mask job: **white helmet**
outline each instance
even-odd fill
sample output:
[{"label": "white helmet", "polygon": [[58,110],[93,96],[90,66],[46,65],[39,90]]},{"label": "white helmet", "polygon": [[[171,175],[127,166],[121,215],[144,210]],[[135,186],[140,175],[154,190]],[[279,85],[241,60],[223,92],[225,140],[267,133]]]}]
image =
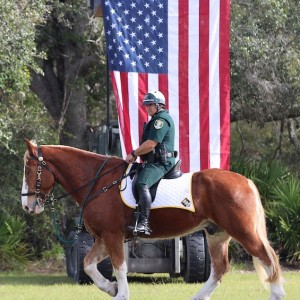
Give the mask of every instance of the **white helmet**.
[{"label": "white helmet", "polygon": [[155,104],[159,104],[166,105],[166,102],[165,97],[160,91],[156,90],[154,91],[148,92],[145,96],[143,101],[143,105],[147,105],[155,103]]}]

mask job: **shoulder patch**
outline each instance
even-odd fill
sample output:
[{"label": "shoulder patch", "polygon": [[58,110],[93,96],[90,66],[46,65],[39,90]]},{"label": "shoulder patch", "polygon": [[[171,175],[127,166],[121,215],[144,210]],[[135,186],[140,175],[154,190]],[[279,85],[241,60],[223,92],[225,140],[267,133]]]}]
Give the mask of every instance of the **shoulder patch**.
[{"label": "shoulder patch", "polygon": [[157,119],[154,124],[155,129],[161,129],[164,125],[164,121],[161,119]]}]

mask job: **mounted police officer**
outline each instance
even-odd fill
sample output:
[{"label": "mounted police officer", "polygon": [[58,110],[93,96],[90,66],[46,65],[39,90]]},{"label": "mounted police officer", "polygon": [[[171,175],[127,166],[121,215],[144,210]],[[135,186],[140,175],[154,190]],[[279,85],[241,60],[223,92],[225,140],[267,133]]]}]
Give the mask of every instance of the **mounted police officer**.
[{"label": "mounted police officer", "polygon": [[136,228],[139,233],[143,233],[150,235],[151,231],[149,224],[150,206],[151,208],[152,199],[149,188],[159,181],[175,164],[174,145],[175,133],[174,122],[167,110],[164,109],[166,102],[164,95],[159,91],[155,90],[147,93],[144,98],[143,104],[146,108],[148,114],[151,118],[149,122],[145,123],[140,146],[127,155],[126,160],[127,163],[131,163],[135,161],[138,155],[140,156],[144,163],[136,182],[136,186],[138,191],[139,204],[140,212],[141,210],[139,221]]}]

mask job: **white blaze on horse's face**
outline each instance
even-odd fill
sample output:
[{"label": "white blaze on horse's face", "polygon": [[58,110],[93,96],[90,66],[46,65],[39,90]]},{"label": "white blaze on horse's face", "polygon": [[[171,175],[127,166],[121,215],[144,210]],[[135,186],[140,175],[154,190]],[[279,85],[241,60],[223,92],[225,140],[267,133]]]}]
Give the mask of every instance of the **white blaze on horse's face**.
[{"label": "white blaze on horse's face", "polygon": [[[21,198],[22,205],[23,209],[29,213],[33,213],[37,214],[41,213],[44,209],[44,207],[39,205],[38,204],[35,195],[29,195],[31,196],[26,195],[22,195]],[[26,181],[25,172],[25,166],[24,168],[23,180],[22,189],[22,194],[25,194],[29,193],[28,185]]]}]

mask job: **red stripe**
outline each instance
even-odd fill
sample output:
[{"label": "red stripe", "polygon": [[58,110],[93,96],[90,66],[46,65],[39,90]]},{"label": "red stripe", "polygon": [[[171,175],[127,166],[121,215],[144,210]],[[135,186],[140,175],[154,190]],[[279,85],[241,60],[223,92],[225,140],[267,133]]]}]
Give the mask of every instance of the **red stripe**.
[{"label": "red stripe", "polygon": [[209,168],[210,164],[209,153],[209,91],[209,0],[202,0],[200,3],[200,8],[199,39],[199,81],[200,111],[200,168],[201,170]]},{"label": "red stripe", "polygon": [[122,136],[124,137],[124,144],[126,153],[129,153],[132,149],[132,147],[131,140],[125,137],[131,136],[130,135],[130,124],[129,111],[128,82],[128,78],[127,73],[122,72],[120,73],[121,83],[122,103],[121,103],[119,94],[117,88],[115,77],[113,72],[110,72],[113,89],[116,96],[116,102],[118,113],[119,118],[120,128],[122,132]]},{"label": "red stripe", "polygon": [[220,64],[219,68],[220,74],[220,114],[221,148],[221,164],[220,168],[226,169],[230,169],[230,66],[229,49],[230,27],[230,1],[224,1],[220,0],[220,51],[219,49],[220,57],[219,55]]},{"label": "red stripe", "polygon": [[141,141],[142,134],[144,126],[144,123],[148,121],[148,116],[145,107],[142,105],[145,94],[148,92],[148,74],[144,73],[140,73],[138,76],[138,123],[139,137],[139,141]]},{"label": "red stripe", "polygon": [[161,91],[165,97],[166,101],[166,107],[168,110],[169,104],[169,100],[168,83],[168,75],[166,74],[159,74],[158,77],[159,91]]},{"label": "red stripe", "polygon": [[179,41],[179,59],[178,63],[179,101],[179,147],[180,157],[182,161],[181,167],[184,172],[188,172],[190,168],[190,159],[189,155],[190,151],[189,146],[189,114],[188,81],[188,40],[189,32],[188,28],[189,14],[189,1],[179,1],[178,13],[179,15],[178,29],[179,35],[178,37]]}]

